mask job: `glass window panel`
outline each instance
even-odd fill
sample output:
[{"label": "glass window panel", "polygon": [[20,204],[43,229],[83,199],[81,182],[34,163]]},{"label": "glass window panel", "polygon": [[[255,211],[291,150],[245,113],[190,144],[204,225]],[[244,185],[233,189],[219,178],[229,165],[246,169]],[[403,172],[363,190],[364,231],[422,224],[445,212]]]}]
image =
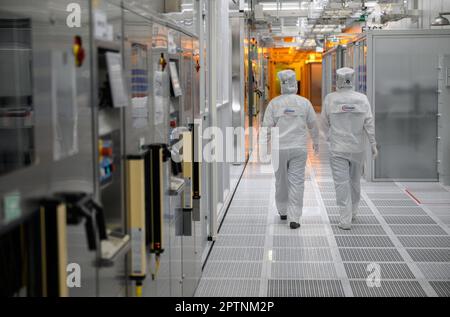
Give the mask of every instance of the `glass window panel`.
[{"label": "glass window panel", "polygon": [[436,115],[437,111],[437,54],[429,47],[435,47],[435,39],[416,39],[392,37],[375,39],[374,54],[376,71],[374,82],[375,112],[376,135],[380,150],[379,156],[375,163],[375,178],[400,179],[437,179],[436,161],[437,157],[436,141],[437,125]]},{"label": "glass window panel", "polygon": [[13,18],[8,14],[0,12],[0,175],[16,170],[31,164],[34,160],[35,153],[34,136],[34,109],[32,92],[33,88],[32,81],[33,72],[32,71],[33,63],[31,43],[31,20],[26,18]]}]

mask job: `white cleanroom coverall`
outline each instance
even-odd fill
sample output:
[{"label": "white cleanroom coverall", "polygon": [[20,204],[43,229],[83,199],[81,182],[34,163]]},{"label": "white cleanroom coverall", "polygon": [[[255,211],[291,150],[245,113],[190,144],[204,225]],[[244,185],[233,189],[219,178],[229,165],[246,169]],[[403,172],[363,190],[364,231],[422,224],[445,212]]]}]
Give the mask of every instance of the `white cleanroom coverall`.
[{"label": "white cleanroom coverall", "polygon": [[342,68],[337,70],[337,91],[331,93],[326,96],[322,107],[322,121],[324,126],[328,133],[328,139],[330,143],[330,150],[331,154],[330,161],[336,192],[337,205],[340,207],[340,226],[349,229],[352,219],[356,215],[360,199],[360,181],[365,151],[365,142],[364,137],[366,134],[371,145],[373,157],[376,157],[377,153],[375,135],[374,121],[368,99],[364,94],[353,91],[353,85],[354,71],[350,68]]},{"label": "white cleanroom coverall", "polygon": [[276,181],[276,205],[279,215],[288,215],[288,222],[300,222],[300,218],[302,214],[305,172],[305,168],[307,157],[307,128],[309,129],[312,137],[315,151],[318,151],[318,147],[319,133],[314,110],[309,100],[297,95],[297,84],[295,71],[290,70],[285,70],[278,73],[281,86],[282,95],[275,98],[269,103],[266,109],[262,126],[268,129],[261,129],[260,136],[260,149],[266,146],[270,137],[270,128],[278,128],[278,142],[272,142],[272,153],[278,150],[278,164],[274,164],[274,169]]}]

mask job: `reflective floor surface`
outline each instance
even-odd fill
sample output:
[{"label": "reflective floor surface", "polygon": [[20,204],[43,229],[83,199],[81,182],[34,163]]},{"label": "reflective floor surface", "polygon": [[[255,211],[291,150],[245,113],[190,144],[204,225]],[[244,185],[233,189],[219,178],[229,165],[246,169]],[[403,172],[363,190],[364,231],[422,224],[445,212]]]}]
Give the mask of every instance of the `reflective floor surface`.
[{"label": "reflective floor surface", "polygon": [[307,167],[302,225],[298,230],[290,230],[285,221],[280,220],[275,207],[273,170],[270,166],[253,163],[248,163],[204,269],[203,275],[195,296],[390,296],[450,296],[450,190],[436,183],[363,183],[359,215],[351,231],[343,231],[337,227],[339,211],[335,201],[335,192],[328,160],[329,153],[323,145],[319,157],[313,157],[311,147]]}]

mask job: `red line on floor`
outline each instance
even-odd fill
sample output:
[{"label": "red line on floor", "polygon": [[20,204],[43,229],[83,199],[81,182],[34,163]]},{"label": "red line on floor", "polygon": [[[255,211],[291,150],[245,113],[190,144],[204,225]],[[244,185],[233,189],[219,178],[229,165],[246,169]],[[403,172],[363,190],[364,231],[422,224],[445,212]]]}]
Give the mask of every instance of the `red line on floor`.
[{"label": "red line on floor", "polygon": [[407,189],[405,189],[406,193],[414,200],[419,204],[423,204],[418,200],[420,199],[418,199]]}]

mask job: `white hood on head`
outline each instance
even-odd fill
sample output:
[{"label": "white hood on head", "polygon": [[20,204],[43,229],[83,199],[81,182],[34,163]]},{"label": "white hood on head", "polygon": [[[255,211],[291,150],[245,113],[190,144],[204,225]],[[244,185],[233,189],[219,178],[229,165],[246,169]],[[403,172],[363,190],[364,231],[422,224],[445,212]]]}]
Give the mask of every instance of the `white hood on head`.
[{"label": "white hood on head", "polygon": [[336,71],[337,79],[337,89],[347,88],[351,88],[350,89],[354,87],[354,71],[352,68],[344,67],[342,68],[341,68]]},{"label": "white hood on head", "polygon": [[297,84],[296,75],[294,71],[290,70],[284,70],[279,72],[278,73],[278,77],[280,81],[281,91],[282,94],[296,94],[298,89],[297,88]]}]

